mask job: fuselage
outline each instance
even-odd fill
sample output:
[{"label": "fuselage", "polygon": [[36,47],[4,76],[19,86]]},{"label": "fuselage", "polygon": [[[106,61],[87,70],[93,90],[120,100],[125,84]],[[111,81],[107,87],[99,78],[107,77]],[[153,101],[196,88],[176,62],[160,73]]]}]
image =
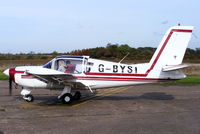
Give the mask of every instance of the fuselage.
[{"label": "fuselage", "polygon": [[102,88],[133,85],[138,84],[153,83],[161,81],[165,81],[181,79],[185,77],[185,75],[179,71],[167,72],[162,72],[162,70],[157,69],[153,67],[153,69],[151,63],[135,64],[124,64],[120,63],[94,59],[90,58],[87,56],[78,57],[76,56],[69,56],[71,57],[65,56],[62,56],[55,58],[45,65],[43,66],[23,66],[17,67],[10,69],[9,75],[13,77],[14,82],[24,87],[35,88],[55,88],[59,85],[55,85],[55,87],[49,87],[49,83],[47,83],[27,74],[26,72],[33,69],[39,71],[45,68],[51,69],[53,71],[58,71],[58,67],[56,65],[58,60],[66,60],[66,61],[70,60],[71,62],[75,61],[77,61],[73,63],[76,64],[76,68],[79,68],[79,72],[75,72],[67,73],[65,74],[71,74],[76,78],[72,80],[75,83],[82,83],[85,85],[89,86],[93,89]]}]

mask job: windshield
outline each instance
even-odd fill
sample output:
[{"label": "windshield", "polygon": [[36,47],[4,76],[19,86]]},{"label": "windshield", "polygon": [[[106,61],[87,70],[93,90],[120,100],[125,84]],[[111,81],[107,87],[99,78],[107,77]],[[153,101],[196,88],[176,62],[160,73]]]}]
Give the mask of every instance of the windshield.
[{"label": "windshield", "polygon": [[44,65],[43,64],[43,68],[47,68],[51,69],[52,63],[52,61],[50,61]]}]

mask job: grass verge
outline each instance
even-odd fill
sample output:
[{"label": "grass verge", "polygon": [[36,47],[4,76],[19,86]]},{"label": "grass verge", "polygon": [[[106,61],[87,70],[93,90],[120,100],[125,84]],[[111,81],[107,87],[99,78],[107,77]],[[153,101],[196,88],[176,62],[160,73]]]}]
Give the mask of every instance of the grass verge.
[{"label": "grass verge", "polygon": [[2,70],[0,70],[0,80],[8,80],[10,78],[8,76],[4,75]]},{"label": "grass verge", "polygon": [[195,85],[200,84],[200,75],[189,75],[185,78],[180,80],[168,82],[158,83],[155,84],[166,85]]}]

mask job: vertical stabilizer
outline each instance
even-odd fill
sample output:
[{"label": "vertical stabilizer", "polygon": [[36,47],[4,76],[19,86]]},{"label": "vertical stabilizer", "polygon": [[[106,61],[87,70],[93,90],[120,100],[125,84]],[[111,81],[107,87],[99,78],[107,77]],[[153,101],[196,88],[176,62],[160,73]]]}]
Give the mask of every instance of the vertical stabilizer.
[{"label": "vertical stabilizer", "polygon": [[169,29],[164,36],[161,42],[153,56],[151,60],[150,61],[151,66],[150,70],[154,68],[162,68],[163,66],[170,65],[178,65],[182,63],[183,58],[185,54],[186,49],[191,38],[193,27],[194,26],[174,26]]}]

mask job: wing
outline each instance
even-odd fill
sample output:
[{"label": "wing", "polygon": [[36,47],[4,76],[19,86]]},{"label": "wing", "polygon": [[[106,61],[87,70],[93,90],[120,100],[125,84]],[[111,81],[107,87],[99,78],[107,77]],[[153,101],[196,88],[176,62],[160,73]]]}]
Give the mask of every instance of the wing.
[{"label": "wing", "polygon": [[55,70],[44,68],[32,68],[34,69],[27,70],[26,73],[31,76],[33,76],[33,77],[46,83],[62,84],[65,85],[72,83],[76,83],[76,78],[73,74],[69,74],[65,73]]},{"label": "wing", "polygon": [[44,82],[51,85],[53,84],[57,84],[65,86],[74,85],[76,86],[76,89],[88,89],[92,92],[93,92],[92,89],[91,89],[93,85],[95,85],[92,81],[88,82],[78,82],[77,83],[76,78],[73,74],[65,73],[55,70],[44,68],[32,68],[34,69],[30,69],[26,71],[27,74],[34,77],[35,78]]}]

